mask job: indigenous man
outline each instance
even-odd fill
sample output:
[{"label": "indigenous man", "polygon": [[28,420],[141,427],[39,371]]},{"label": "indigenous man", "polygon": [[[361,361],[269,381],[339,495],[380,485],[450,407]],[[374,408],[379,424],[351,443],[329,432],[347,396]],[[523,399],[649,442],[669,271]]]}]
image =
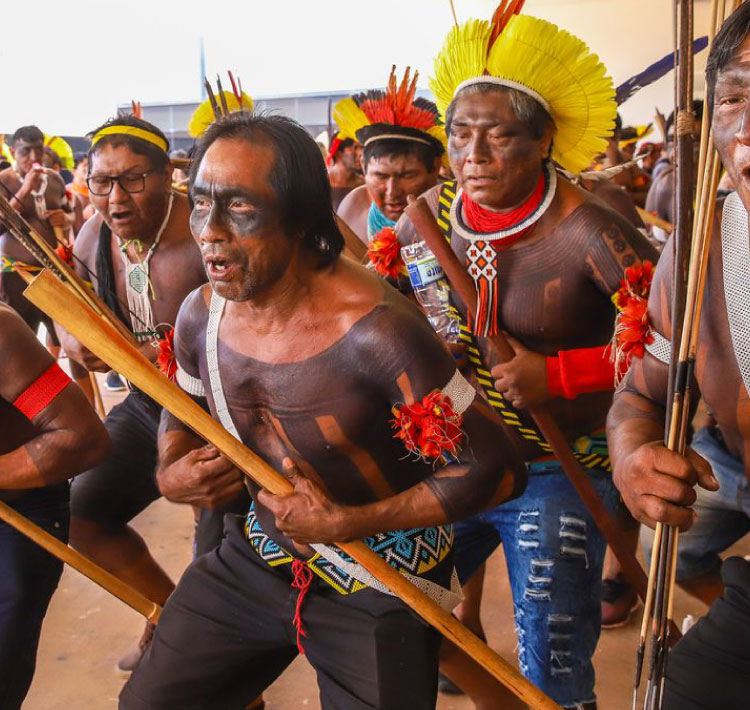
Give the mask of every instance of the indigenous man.
[{"label": "indigenous man", "polygon": [[[68,478],[104,459],[108,445],[106,431],[81,392],[62,371],[20,317],[5,304],[0,304],[0,355],[3,365],[3,375],[0,379],[0,499],[59,539],[67,541],[69,513],[68,504],[69,491]],[[42,622],[62,571],[62,563],[10,526],[0,521],[0,706],[5,710],[16,710],[20,708],[32,680]]]},{"label": "indigenous man", "polygon": [[[98,213],[86,223],[75,242],[76,268],[82,277],[94,282],[101,297],[133,332],[144,354],[154,362],[186,294],[207,280],[199,252],[189,234],[187,197],[171,192],[172,171],[167,154],[168,142],[157,127],[129,115],[109,121],[92,133],[88,183],[91,201]],[[155,601],[163,605],[175,585],[150,554],[143,541],[127,523],[160,495],[155,476],[157,457],[156,441],[161,408],[141,392],[134,389],[107,417],[106,426],[112,440],[112,455],[103,463],[78,477],[73,485],[71,499],[71,542],[75,547]],[[198,490],[187,480],[168,490],[173,499],[209,508],[222,505],[242,491],[238,474],[231,480],[217,475]],[[110,369],[70,335],[63,333],[63,344],[69,356],[91,371],[105,372]],[[139,654],[123,661],[125,671],[139,658]],[[150,626],[141,642],[148,641]]]},{"label": "indigenous man", "polygon": [[[256,117],[244,111],[220,120],[199,141],[191,175],[192,230],[202,252],[211,285],[196,290],[183,304],[177,326],[178,383],[207,406],[226,427],[273,466],[288,473],[296,491],[283,497],[253,490],[254,503],[245,519],[226,517],[227,536],[217,550],[197,560],[185,574],[167,604],[151,646],[121,695],[121,708],[241,707],[270,684],[303,648],[317,671],[323,708],[432,709],[436,701],[438,634],[329,546],[311,544],[363,538],[402,573],[418,576],[420,585],[436,598],[445,596],[452,574],[450,521],[517,494],[524,476],[501,428],[496,426],[418,310],[380,278],[339,255],[344,244],[330,208],[330,189],[321,152],[301,126],[281,116]],[[162,479],[198,476],[215,451],[168,414],[160,441]]]},{"label": "indigenous man", "polygon": [[714,224],[698,343],[695,375],[701,395],[716,424],[697,431],[686,458],[667,450],[663,445],[671,330],[672,246],[668,242],[656,272],[649,307],[652,340],[642,360],[635,360],[622,391],[618,392],[608,422],[617,485],[635,518],[652,528],[657,521],[679,526],[682,531],[679,541],[676,579],[683,588],[709,604],[722,592],[719,554],[750,530],[750,495],[747,491],[750,468],[750,369],[747,326],[748,214],[750,207],[750,122],[750,5],[744,4],[725,21],[712,46],[706,68],[707,96],[715,144],[724,166],[737,190],[725,200],[720,226],[718,218]]},{"label": "indigenous man", "polygon": [[362,147],[352,138],[342,138],[338,132],[332,138],[326,160],[334,210],[337,210],[344,197],[355,188],[360,186],[364,183],[361,162]]},{"label": "indigenous man", "polygon": [[[425,197],[453,249],[476,281],[479,307],[471,328],[461,328],[476,379],[499,414],[513,427],[529,469],[528,488],[522,497],[457,525],[457,571],[465,583],[502,541],[515,603],[521,671],[564,707],[595,708],[593,657],[600,627],[600,585],[605,543],[592,518],[523,409],[532,405],[547,405],[606,504],[615,503],[603,430],[615,375],[608,348],[615,318],[611,297],[620,285],[624,269],[654,256],[653,249],[633,226],[586,192],[557,175],[552,160],[578,174],[602,148],[615,116],[612,83],[583,43],[549,23],[526,16],[501,17],[497,12],[493,22],[472,22],[452,30],[438,58],[433,89],[446,122],[449,161],[458,182],[431,189]],[[516,356],[502,365],[485,337],[502,329],[510,334]],[[577,59],[564,67],[578,81],[558,80],[553,73],[566,60],[537,53],[534,47],[550,45]],[[402,244],[419,238],[407,217],[396,227]],[[481,708],[498,707],[492,698],[468,688]],[[564,105],[597,107],[587,114],[565,113]],[[461,684],[459,673],[446,662],[445,671]],[[478,614],[467,622],[480,633]],[[455,303],[466,325],[466,310],[460,302]]]},{"label": "indigenous man", "polygon": [[414,98],[418,72],[410,83],[410,72],[408,67],[400,85],[397,84],[394,66],[386,91],[373,90],[344,99],[334,107],[334,116],[343,136],[356,139],[362,146],[362,166],[365,184],[351,191],[340,204],[338,214],[365,243],[370,242],[385,227],[393,227],[402,214],[410,194],[418,195],[437,184],[441,160],[444,153],[445,133],[438,118],[436,105],[423,98]]},{"label": "indigenous man", "polygon": [[[16,131],[10,141],[10,150],[15,160],[15,166],[0,172],[0,189],[13,206],[50,245],[56,246],[55,227],[66,231],[73,223],[74,213],[68,202],[64,183],[55,171],[42,167],[44,155],[44,136],[41,130],[35,126],[23,126]],[[22,296],[26,284],[19,275],[13,272],[15,263],[32,271],[41,268],[35,258],[7,232],[0,222],[0,299],[12,307],[35,333],[43,322],[55,347],[59,346],[52,322],[48,317]]]}]

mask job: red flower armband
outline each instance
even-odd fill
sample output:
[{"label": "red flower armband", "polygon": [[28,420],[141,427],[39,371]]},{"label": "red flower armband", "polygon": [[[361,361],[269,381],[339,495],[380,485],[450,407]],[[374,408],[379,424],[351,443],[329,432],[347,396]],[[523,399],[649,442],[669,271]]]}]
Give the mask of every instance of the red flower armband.
[{"label": "red flower armband", "polygon": [[552,396],[573,399],[582,394],[603,391],[610,391],[614,388],[615,376],[615,371],[610,354],[610,345],[590,348],[560,351],[557,356],[546,358],[547,385]]},{"label": "red flower armband", "polygon": [[71,381],[68,375],[61,369],[57,363],[54,363],[33,382],[14,400],[13,405],[31,421],[46,408],[62,391]]},{"label": "red flower armband", "polygon": [[157,364],[161,372],[171,381],[175,382],[178,368],[174,348],[174,328],[169,328],[165,333],[163,339],[159,341],[158,346]]},{"label": "red flower armband", "polygon": [[463,414],[473,401],[476,391],[457,370],[449,383],[442,390],[435,389],[420,400],[411,404],[400,404],[393,407],[394,419],[390,421],[395,432],[394,437],[400,439],[409,453],[414,454],[418,459],[438,461],[456,457],[466,439],[466,435],[462,428]]}]

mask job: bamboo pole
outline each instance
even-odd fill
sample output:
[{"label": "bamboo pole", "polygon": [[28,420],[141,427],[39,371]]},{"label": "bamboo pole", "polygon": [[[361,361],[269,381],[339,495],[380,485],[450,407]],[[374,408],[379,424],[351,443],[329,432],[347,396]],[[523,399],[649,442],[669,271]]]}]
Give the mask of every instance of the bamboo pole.
[{"label": "bamboo pole", "polygon": [[[289,494],[294,490],[292,484],[228,432],[184,392],[155,369],[150,361],[79,299],[69,298],[65,303],[61,297],[65,287],[51,274],[43,270],[26,289],[25,296],[39,308],[60,324],[86,347],[178,418],[205,440],[213,445],[243,472],[272,494]],[[526,679],[506,661],[462,625],[457,619],[422,592],[361,541],[336,544],[398,596],[419,615],[469,655],[524,702],[536,710],[560,710],[559,706]]]},{"label": "bamboo pole", "polygon": [[345,243],[345,248],[350,256],[359,263],[364,263],[367,255],[367,247],[358,236],[338,214],[335,218],[340,231],[344,237]]},{"label": "bamboo pole", "polygon": [[[563,467],[564,471],[620,562],[625,576],[637,591],[641,599],[645,600],[647,589],[646,575],[630,549],[615,521],[600,498],[583,468],[575,456],[563,434],[546,409],[536,407],[528,409],[537,426]],[[406,211],[420,238],[424,240],[442,267],[451,285],[456,291],[470,313],[476,313],[477,299],[476,289],[470,276],[458,260],[439,228],[432,213],[423,198],[411,199]],[[514,358],[514,352],[504,335],[499,334],[488,338],[496,348],[501,362],[506,362]]]},{"label": "bamboo pole", "polygon": [[161,606],[148,599],[139,592],[52,535],[26,518],[4,502],[0,500],[0,519],[30,539],[45,550],[97,584],[142,615],[153,624],[157,624],[162,610]]},{"label": "bamboo pole", "polygon": [[106,417],[106,412],[97,378],[95,372],[90,371],[88,373],[94,399],[94,404],[96,412],[102,420]]}]

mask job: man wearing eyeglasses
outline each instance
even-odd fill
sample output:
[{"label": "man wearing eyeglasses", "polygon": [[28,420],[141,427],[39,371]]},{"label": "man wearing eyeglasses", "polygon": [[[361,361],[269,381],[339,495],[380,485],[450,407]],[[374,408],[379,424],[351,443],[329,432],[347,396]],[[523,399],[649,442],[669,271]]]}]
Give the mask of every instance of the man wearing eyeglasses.
[{"label": "man wearing eyeglasses", "polygon": [[[132,115],[112,119],[91,133],[87,186],[96,213],[83,227],[73,248],[79,275],[93,283],[101,297],[132,331],[144,354],[155,362],[160,341],[174,324],[182,299],[207,280],[199,250],[190,234],[188,197],[171,192],[172,168],[168,158],[168,140],[157,127]],[[73,484],[71,496],[71,544],[157,603],[164,604],[175,585],[150,554],[142,538],[129,526],[129,521],[161,495],[156,480],[157,449],[156,443],[161,407],[141,392],[135,389],[108,414],[105,424],[112,440],[112,452],[108,460],[80,476]],[[215,455],[203,454],[201,480],[169,481],[169,498],[205,509],[220,509],[244,491],[240,475]],[[108,367],[67,333],[61,332],[63,345],[71,357],[92,371],[107,371]],[[198,552],[219,544],[214,514],[202,515],[197,534]],[[136,650],[119,661],[121,670],[132,670],[152,635],[148,627]]]},{"label": "man wearing eyeglasses", "polygon": [[[0,172],[0,191],[13,206],[50,245],[56,245],[55,228],[66,229],[72,225],[74,216],[72,207],[68,205],[64,183],[56,172],[42,167],[44,152],[44,135],[37,126],[23,126],[14,133],[10,143],[10,150],[16,164]],[[39,270],[40,265],[30,252],[13,238],[0,221],[0,299],[12,307],[35,333],[43,322],[54,345],[59,346],[51,320],[22,296],[26,284],[14,270],[14,266],[22,266],[31,271]]]}]

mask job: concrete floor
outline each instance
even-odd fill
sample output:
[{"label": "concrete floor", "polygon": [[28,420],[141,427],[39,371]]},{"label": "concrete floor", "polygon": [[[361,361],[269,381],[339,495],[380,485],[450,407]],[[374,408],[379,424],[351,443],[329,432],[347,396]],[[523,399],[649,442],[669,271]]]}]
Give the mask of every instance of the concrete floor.
[{"label": "concrete floor", "polygon": [[[44,624],[35,679],[24,706],[24,710],[103,710],[116,708],[118,693],[124,681],[115,670],[116,660],[132,647],[143,626],[139,615],[71,569],[66,569]],[[190,509],[159,500],[134,520],[134,526],[143,535],[156,558],[176,580],[191,559],[192,517]],[[596,655],[597,687],[601,710],[618,710],[629,708],[639,619],[634,618],[626,628],[603,633]],[[490,645],[515,665],[515,634],[512,616],[512,607],[502,552],[498,551],[490,561],[485,586],[483,618]],[[269,710],[316,710],[320,707],[314,673],[305,658],[298,658],[265,695]],[[703,613],[703,605],[678,591],[674,614],[679,623],[687,612],[696,615]],[[467,699],[440,696],[438,710],[470,710],[474,705]],[[117,398],[108,395],[104,397],[110,406]]]}]

